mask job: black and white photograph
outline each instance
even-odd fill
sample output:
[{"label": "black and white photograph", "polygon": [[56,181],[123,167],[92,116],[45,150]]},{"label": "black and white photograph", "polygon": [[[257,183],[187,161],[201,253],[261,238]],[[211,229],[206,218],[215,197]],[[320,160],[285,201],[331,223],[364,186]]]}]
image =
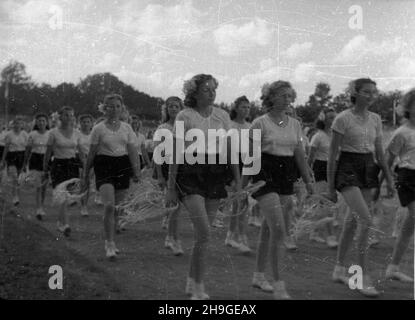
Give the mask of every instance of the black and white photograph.
[{"label": "black and white photograph", "polygon": [[[0,0],[0,300],[121,300],[152,301],[153,305],[141,305],[155,318],[266,315],[262,300],[414,300],[415,146],[415,1],[407,0],[29,0]],[[192,300],[203,300],[203,307]]]}]

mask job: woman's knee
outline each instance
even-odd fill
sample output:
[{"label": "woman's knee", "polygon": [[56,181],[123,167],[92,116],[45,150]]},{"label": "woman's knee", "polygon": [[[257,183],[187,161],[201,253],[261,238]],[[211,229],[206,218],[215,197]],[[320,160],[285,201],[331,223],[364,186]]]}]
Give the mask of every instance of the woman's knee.
[{"label": "woman's knee", "polygon": [[208,226],[200,228],[199,228],[196,230],[195,228],[195,244],[199,246],[206,246],[208,243],[210,238],[210,234]]}]

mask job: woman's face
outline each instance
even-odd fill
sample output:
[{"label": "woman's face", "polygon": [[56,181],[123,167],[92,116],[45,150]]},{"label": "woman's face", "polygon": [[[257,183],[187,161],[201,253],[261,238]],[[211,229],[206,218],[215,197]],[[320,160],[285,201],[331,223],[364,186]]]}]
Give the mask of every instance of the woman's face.
[{"label": "woman's face", "polygon": [[245,119],[246,118],[249,116],[250,108],[250,104],[246,101],[242,101],[238,106],[236,110],[238,117],[241,118]]},{"label": "woman's face", "polygon": [[47,119],[44,117],[40,117],[36,119],[36,124],[39,129],[39,130],[43,131],[46,130],[47,123]]},{"label": "woman's face", "polygon": [[333,111],[329,111],[331,112],[327,112],[325,116],[325,128],[331,128],[331,126],[337,114]]},{"label": "woman's face", "polygon": [[74,116],[74,112],[71,110],[64,110],[60,116],[60,120],[62,124],[74,124],[75,119]]},{"label": "woman's face", "polygon": [[88,117],[86,117],[82,119],[80,123],[81,129],[83,131],[87,131],[91,130],[92,126],[92,119]]},{"label": "woman's face", "polygon": [[378,92],[376,87],[377,86],[371,83],[365,83],[356,94],[356,104],[360,105],[371,106],[374,102],[378,96]]},{"label": "woman's face", "polygon": [[287,111],[294,100],[294,93],[292,89],[287,87],[284,87],[278,90],[272,95],[271,100],[273,107],[274,110],[283,111]]},{"label": "woman's face", "polygon": [[211,80],[206,81],[200,85],[196,93],[196,99],[198,103],[199,104],[204,106],[209,105],[213,105],[214,102],[216,97],[216,87],[215,83],[213,79],[209,79]]},{"label": "woman's face", "polygon": [[179,112],[181,107],[179,101],[177,101],[173,100],[167,104],[166,112],[168,113],[169,118],[174,120]]},{"label": "woman's face", "polygon": [[133,118],[131,124],[132,127],[134,131],[138,131],[140,128],[140,123],[139,119],[135,118]]},{"label": "woman's face", "polygon": [[107,117],[111,118],[115,118],[119,119],[122,112],[122,106],[121,101],[120,101],[117,99],[109,99],[107,100],[106,100],[104,109],[106,113]]},{"label": "woman's face", "polygon": [[24,126],[23,120],[19,119],[15,119],[15,121],[13,121],[13,129],[17,131],[22,130],[23,128],[23,124]]}]

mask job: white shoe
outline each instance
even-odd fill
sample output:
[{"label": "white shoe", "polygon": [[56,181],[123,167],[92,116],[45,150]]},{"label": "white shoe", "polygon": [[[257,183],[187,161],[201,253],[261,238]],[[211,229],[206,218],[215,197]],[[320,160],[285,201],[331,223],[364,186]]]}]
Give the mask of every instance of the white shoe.
[{"label": "white shoe", "polygon": [[115,244],[112,242],[106,241],[105,245],[106,257],[110,260],[115,260],[116,258],[116,251]]},{"label": "white shoe", "polygon": [[262,224],[262,220],[261,217],[257,216],[259,217],[255,217],[254,222],[254,226],[260,228]]},{"label": "white shoe", "polygon": [[361,294],[367,297],[378,297],[380,294],[376,289],[373,284],[370,277],[366,275],[367,276],[363,275],[363,288],[358,290]]},{"label": "white shoe", "polygon": [[395,280],[407,283],[413,283],[414,281],[414,279],[407,275],[401,272],[398,265],[395,265],[389,264],[386,271],[386,279],[391,280]]},{"label": "white shoe", "polygon": [[57,225],[57,230],[63,233],[65,229],[65,225],[61,224],[58,220]]},{"label": "white shoe", "polygon": [[194,290],[195,283],[193,278],[187,277],[186,285],[185,290],[186,295],[190,295],[189,296],[193,294]]},{"label": "white shoe", "polygon": [[63,225],[58,222],[58,226],[57,227],[60,232],[64,234],[65,237],[69,237],[71,232],[71,229],[69,225],[67,224]]},{"label": "white shoe", "polygon": [[184,252],[181,245],[181,241],[179,240],[172,240],[172,248],[171,248],[175,256],[179,256],[184,254]]},{"label": "white shoe", "polygon": [[347,275],[347,272],[346,267],[338,265],[336,265],[333,272],[332,276],[332,280],[335,282],[344,284],[348,286],[349,284],[349,279]]},{"label": "white shoe", "polygon": [[284,240],[284,244],[287,250],[293,251],[298,249],[297,245],[296,244],[295,240],[293,236],[289,236]]},{"label": "white shoe", "polygon": [[173,239],[169,236],[167,235],[165,239],[165,240],[164,244],[165,248],[173,250]]},{"label": "white shoe", "polygon": [[283,281],[275,281],[273,285],[274,291],[273,295],[275,300],[288,300],[292,298],[290,296],[287,292],[285,286],[285,282]]},{"label": "white shoe", "polygon": [[86,217],[90,216],[89,215],[89,213],[86,207],[82,207],[81,210],[81,216]]},{"label": "white shoe", "polygon": [[45,215],[44,211],[40,208],[39,207],[36,211],[36,218],[40,221],[41,221],[43,216]]},{"label": "white shoe", "polygon": [[338,247],[338,241],[337,241],[335,236],[328,236],[326,240],[326,243],[329,248],[333,249]]},{"label": "white shoe", "polygon": [[[120,252],[120,250],[116,247],[115,242],[112,242],[113,247],[116,254],[119,254]],[[110,242],[106,240],[105,241],[105,250],[107,250],[108,246],[108,245]]]},{"label": "white shoe", "polygon": [[238,250],[242,253],[245,254],[251,253],[252,251],[248,244],[248,240],[246,235],[240,237],[239,246]]},{"label": "white shoe", "polygon": [[210,299],[209,295],[205,293],[205,291],[204,284],[202,283],[200,284],[194,283],[194,289],[190,299],[193,300],[208,300]]},{"label": "white shoe", "polygon": [[20,205],[19,204],[19,197],[18,196],[14,196],[12,201],[14,206]]},{"label": "white shoe", "polygon": [[256,288],[258,288],[265,292],[273,292],[274,288],[273,287],[266,279],[264,273],[254,272],[254,274],[252,282],[252,286]]},{"label": "white shoe", "polygon": [[235,240],[235,234],[228,232],[225,241],[225,245],[233,248],[238,249],[240,248],[240,244]]}]

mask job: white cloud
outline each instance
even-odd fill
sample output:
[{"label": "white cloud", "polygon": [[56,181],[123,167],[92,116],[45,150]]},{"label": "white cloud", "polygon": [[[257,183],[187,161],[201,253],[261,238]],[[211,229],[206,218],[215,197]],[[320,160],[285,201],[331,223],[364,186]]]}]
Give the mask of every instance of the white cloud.
[{"label": "white cloud", "polygon": [[190,42],[200,37],[200,31],[198,19],[203,15],[198,10],[193,7],[192,1],[186,0],[179,4],[172,6],[148,4],[143,11],[138,1],[125,4],[122,8],[120,17],[116,25],[121,28],[126,32],[131,33],[138,36],[138,40],[145,41],[150,43],[170,45],[175,45],[179,44],[185,46]]},{"label": "white cloud", "polygon": [[374,58],[372,57],[381,58],[385,58],[389,56],[400,52],[404,45],[403,41],[398,37],[391,39],[384,40],[381,42],[373,42],[369,40],[363,35],[357,35],[348,42],[343,48],[339,54],[335,57],[334,62],[337,63],[345,63],[358,62],[365,58]]},{"label": "white cloud", "polygon": [[121,59],[122,58],[118,55],[110,52],[104,55],[102,59],[97,65],[97,67],[105,69],[112,69],[118,65]]},{"label": "white cloud", "polygon": [[51,7],[58,4],[56,0],[31,0],[24,3],[19,3],[15,1],[9,0],[4,2],[2,0],[1,6],[4,11],[8,13],[8,18],[15,22],[22,23],[28,23],[47,22],[51,15],[49,11]]},{"label": "white cloud", "polygon": [[297,82],[307,82],[316,75],[315,64],[314,62],[310,62],[306,63],[299,63],[293,72],[294,80]]},{"label": "white cloud", "polygon": [[401,77],[415,77],[415,59],[410,57],[400,56],[394,63],[391,68],[392,73],[394,76]]},{"label": "white cloud", "polygon": [[290,46],[287,50],[283,52],[284,57],[285,56],[289,59],[295,59],[305,57],[309,54],[314,43],[310,42],[305,42],[303,43],[295,43]]},{"label": "white cloud", "polygon": [[220,27],[214,31],[214,38],[218,48],[219,54],[225,56],[234,56],[241,52],[241,51],[251,49],[257,46],[265,46],[270,43],[272,36],[272,30],[267,25],[265,21],[260,19],[255,20],[239,26],[232,24],[228,24]]}]

